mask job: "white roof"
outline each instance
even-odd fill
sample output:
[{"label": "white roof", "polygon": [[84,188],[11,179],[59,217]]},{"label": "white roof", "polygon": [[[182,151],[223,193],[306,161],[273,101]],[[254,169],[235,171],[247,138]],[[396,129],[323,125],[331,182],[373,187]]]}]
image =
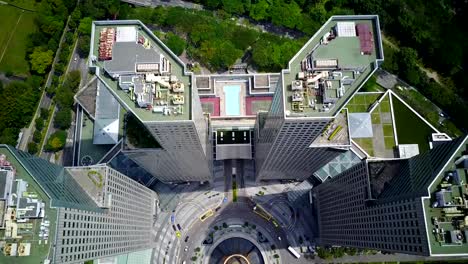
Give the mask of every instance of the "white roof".
[{"label": "white roof", "polygon": [[94,129],[93,144],[99,145],[104,144],[115,144],[118,142],[119,126],[119,119],[97,119],[94,123]]},{"label": "white roof", "polygon": [[401,158],[410,158],[419,154],[419,148],[418,144],[400,144],[399,146],[398,144],[399,156]]},{"label": "white roof", "polygon": [[132,26],[126,26],[122,27],[117,27],[116,42],[136,42],[137,38],[137,34],[136,27]]},{"label": "white roof", "polygon": [[354,22],[337,22],[336,28],[338,38],[339,37],[356,37],[356,33],[355,24]]},{"label": "white roof", "polygon": [[370,113],[351,113],[349,114],[349,118],[350,134],[351,138],[368,138],[373,137],[373,133],[372,126],[371,117]]}]

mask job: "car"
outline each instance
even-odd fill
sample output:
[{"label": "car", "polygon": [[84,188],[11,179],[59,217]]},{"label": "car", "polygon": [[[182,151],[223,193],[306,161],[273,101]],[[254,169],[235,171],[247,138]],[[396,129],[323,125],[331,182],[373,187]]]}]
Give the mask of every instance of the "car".
[{"label": "car", "polygon": [[181,224],[177,224],[177,226],[178,230],[182,230],[181,226],[179,225]]},{"label": "car", "polygon": [[188,242],[189,238],[189,236],[186,236],[185,241],[186,242]]},{"label": "car", "polygon": [[172,225],[172,226],[175,232],[176,231],[178,230],[176,228],[175,225]]},{"label": "car", "polygon": [[281,241],[281,237],[279,235],[278,240]]},{"label": "car", "polygon": [[179,238],[181,237],[181,232],[180,231],[176,231],[176,237]]},{"label": "car", "polygon": [[77,57],[75,57],[74,59],[75,63],[77,61]]},{"label": "car", "polygon": [[174,223],[175,221],[175,216],[173,215],[171,215],[171,223]]},{"label": "car", "polygon": [[184,249],[185,253],[186,252],[188,251],[188,247],[187,245]]}]

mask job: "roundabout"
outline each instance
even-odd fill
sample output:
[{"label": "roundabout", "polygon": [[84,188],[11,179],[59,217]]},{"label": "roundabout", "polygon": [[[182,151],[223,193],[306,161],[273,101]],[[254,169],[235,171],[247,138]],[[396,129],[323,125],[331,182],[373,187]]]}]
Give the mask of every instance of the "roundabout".
[{"label": "roundabout", "polygon": [[254,243],[256,243],[247,238],[235,237],[231,237],[220,241],[218,245],[214,246],[209,257],[208,264],[264,264],[263,256],[260,250]]}]

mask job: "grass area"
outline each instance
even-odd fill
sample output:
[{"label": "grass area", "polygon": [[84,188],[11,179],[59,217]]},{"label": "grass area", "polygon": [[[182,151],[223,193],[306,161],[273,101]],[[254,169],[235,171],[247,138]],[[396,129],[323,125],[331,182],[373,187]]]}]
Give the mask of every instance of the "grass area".
[{"label": "grass area", "polygon": [[347,105],[348,111],[351,113],[367,112],[368,108],[383,94],[377,93],[358,93],[353,97]]},{"label": "grass area", "polygon": [[395,92],[410,105],[429,122],[435,127],[443,132],[445,132],[452,136],[459,136],[463,134],[453,123],[453,122],[445,118],[443,125],[438,124],[439,120],[438,110],[433,103],[425,98],[421,93],[416,90],[412,89],[395,89],[394,92]]},{"label": "grass area", "polygon": [[260,101],[253,101],[252,104],[252,113],[255,114],[259,111],[268,111],[270,109],[271,101],[264,101],[258,100]]},{"label": "grass area", "polygon": [[381,123],[380,114],[379,112],[375,112],[371,113],[371,118],[372,124],[379,124]]},{"label": "grass area", "polygon": [[393,136],[389,137],[384,137],[384,142],[386,150],[387,149],[392,149],[396,146],[395,141]]},{"label": "grass area", "polygon": [[420,153],[425,152],[429,150],[429,146],[428,141],[431,135],[434,131],[421,119],[415,114],[407,107],[396,97],[392,97],[392,101],[394,110],[395,122],[397,133],[398,140],[399,144],[418,144]]},{"label": "grass area", "polygon": [[382,112],[390,112],[390,105],[389,98],[388,95],[379,105],[381,113]]},{"label": "grass area", "polygon": [[390,124],[384,124],[382,125],[383,127],[383,133],[385,137],[393,137],[394,135],[393,130],[393,126]]},{"label": "grass area", "polygon": [[[0,28],[0,71],[5,72],[10,72],[17,75],[27,75],[29,71],[29,64],[26,58],[26,46],[28,42],[28,35],[36,30],[36,26],[34,20],[35,14],[31,12],[25,12],[13,6],[0,5],[0,16],[2,19],[2,25]],[[1,57],[4,52],[3,58]]]},{"label": "grass area", "polygon": [[373,139],[371,138],[353,138],[354,141],[363,149],[371,156],[375,155],[374,154],[373,145]]},{"label": "grass area", "polygon": [[31,0],[1,0],[3,1],[11,4],[18,7],[30,10],[36,10],[36,3],[40,2],[39,1]]}]

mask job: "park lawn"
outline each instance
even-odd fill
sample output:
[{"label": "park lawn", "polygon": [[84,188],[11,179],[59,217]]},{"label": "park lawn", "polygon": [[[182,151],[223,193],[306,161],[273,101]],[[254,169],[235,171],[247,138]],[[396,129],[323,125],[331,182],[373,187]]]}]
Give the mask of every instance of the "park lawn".
[{"label": "park lawn", "polygon": [[388,97],[383,100],[382,101],[380,104],[380,108],[381,112],[390,112],[390,103]]},{"label": "park lawn", "polygon": [[383,94],[377,93],[357,93],[350,101],[347,105],[348,110],[350,113],[367,112],[368,108]]},{"label": "park lawn", "polygon": [[17,9],[12,7],[8,7],[3,5],[0,5],[0,16],[2,19],[2,25],[0,28],[0,57],[5,48],[11,33],[20,13],[21,12]]},{"label": "park lawn", "polygon": [[429,150],[429,139],[435,131],[430,127],[407,107],[397,98],[392,96],[392,100],[394,113],[397,136],[399,144],[418,144],[420,153],[423,153]]},{"label": "park lawn", "polygon": [[392,149],[396,146],[395,141],[393,136],[390,137],[384,136],[384,140],[385,148],[388,149]]},{"label": "park lawn", "polygon": [[380,113],[377,111],[375,111],[371,113],[371,116],[372,124],[380,124],[381,120],[380,117]]},{"label": "park lawn", "polygon": [[385,137],[392,137],[394,136],[393,132],[393,128],[392,124],[384,124],[382,125],[383,127],[383,133]]},{"label": "park lawn", "polygon": [[375,155],[374,154],[373,145],[373,139],[371,138],[353,138],[354,143],[355,142],[371,156]]},{"label": "park lawn", "polygon": [[[36,1],[34,0],[2,0],[2,1],[10,3],[21,8],[27,9],[30,10],[36,10]],[[37,2],[39,2],[38,0]]]},{"label": "park lawn", "polygon": [[[23,12],[19,9],[11,6],[0,5],[0,17],[2,17],[2,25],[0,28],[0,72],[10,72],[17,75],[27,75],[29,72],[29,64],[26,58],[26,49],[28,41],[28,35],[36,31],[35,18],[35,14],[27,11]],[[19,17],[21,19],[17,25]],[[1,57],[4,51],[5,51],[2,59]]]}]

